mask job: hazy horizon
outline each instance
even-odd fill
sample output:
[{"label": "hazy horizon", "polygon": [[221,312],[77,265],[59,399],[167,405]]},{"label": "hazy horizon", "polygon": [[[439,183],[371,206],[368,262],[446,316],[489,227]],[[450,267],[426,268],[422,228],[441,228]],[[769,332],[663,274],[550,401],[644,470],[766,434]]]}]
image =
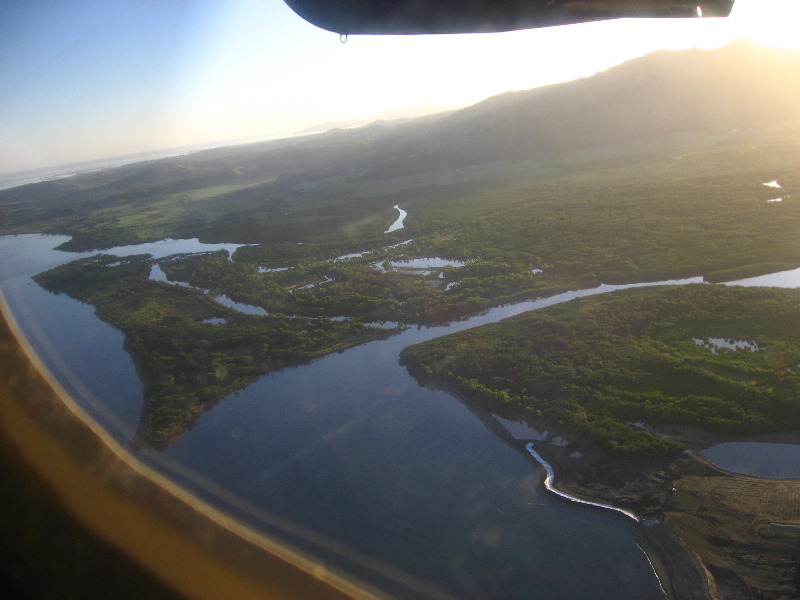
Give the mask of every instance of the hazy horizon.
[{"label": "hazy horizon", "polygon": [[383,113],[427,104],[470,105],[505,91],[529,89],[584,77],[658,49],[715,48],[739,38],[765,45],[799,47],[791,29],[800,10],[795,1],[738,0],[729,19],[621,20],[506,33],[450,36],[353,36],[343,45],[336,36],[303,22],[281,0],[191,3],[123,2],[112,4],[86,0],[68,5],[32,5],[14,2],[0,6],[0,80],[5,82],[0,102],[0,173],[4,178],[32,171],[55,171],[75,165],[289,137],[320,123],[371,119]]}]

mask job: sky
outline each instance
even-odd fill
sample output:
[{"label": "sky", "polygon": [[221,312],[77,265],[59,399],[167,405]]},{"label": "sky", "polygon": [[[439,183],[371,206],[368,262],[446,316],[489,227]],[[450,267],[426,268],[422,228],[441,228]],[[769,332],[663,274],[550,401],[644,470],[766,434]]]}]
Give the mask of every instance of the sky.
[{"label": "sky", "polygon": [[736,39],[748,39],[766,45],[800,49],[800,0],[736,0],[732,16],[726,19],[673,19],[621,20],[495,34],[411,36],[351,36],[344,45],[336,34],[320,30],[298,17],[280,0],[6,0],[0,3],[0,175],[90,160],[197,145],[211,145],[293,134],[316,123],[372,117],[382,112],[427,104],[468,105],[504,91],[532,88],[585,76],[658,49],[714,48]]}]

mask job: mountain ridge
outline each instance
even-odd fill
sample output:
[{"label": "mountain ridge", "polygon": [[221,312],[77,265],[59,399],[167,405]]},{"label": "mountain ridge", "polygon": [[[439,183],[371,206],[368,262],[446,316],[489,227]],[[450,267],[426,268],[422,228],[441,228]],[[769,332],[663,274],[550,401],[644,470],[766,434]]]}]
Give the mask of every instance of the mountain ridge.
[{"label": "mountain ridge", "polygon": [[[401,198],[389,196],[419,187],[459,181],[469,187],[458,170],[484,165],[570,162],[588,154],[628,156],[686,143],[750,143],[736,139],[761,132],[800,131],[800,51],[773,49],[741,41],[714,50],[664,50],[636,58],[589,77],[527,90],[506,92],[452,113],[440,113],[398,122],[378,121],[360,128],[213,149],[17,187],[0,191],[0,232],[32,231],[35,223],[49,231],[73,233],[133,227],[144,203],[161,205],[159,222],[181,222],[180,226],[147,227],[146,238],[163,234],[191,236],[251,231],[241,239],[250,242],[277,235],[288,238],[297,234],[288,225],[266,231],[277,216],[304,218],[322,198],[339,206],[362,204],[361,212]],[[99,213],[93,222],[81,217],[81,211],[93,211],[112,206],[132,214],[120,224]],[[168,210],[161,204],[163,198],[174,199]],[[222,232],[221,215],[232,222]],[[218,216],[209,220],[206,211]]]},{"label": "mountain ridge", "polygon": [[[400,160],[396,157],[381,172],[414,172],[422,162],[455,168],[491,161],[545,156],[555,153],[634,141],[650,140],[676,133],[757,128],[800,119],[800,104],[791,100],[800,97],[800,52],[768,48],[747,42],[735,42],[718,49],[662,50],[631,60],[589,77],[533,89],[503,93],[446,116],[426,128],[394,143],[393,152],[400,150],[413,156]],[[421,155],[420,148],[436,154],[435,158]]]},{"label": "mountain ridge", "polygon": [[452,112],[461,109],[464,105],[436,104],[431,103],[400,109],[384,111],[370,118],[357,118],[345,120],[329,121],[315,124],[298,132],[299,135],[322,133],[336,129],[348,129],[362,127],[380,121],[403,121],[446,112]]}]

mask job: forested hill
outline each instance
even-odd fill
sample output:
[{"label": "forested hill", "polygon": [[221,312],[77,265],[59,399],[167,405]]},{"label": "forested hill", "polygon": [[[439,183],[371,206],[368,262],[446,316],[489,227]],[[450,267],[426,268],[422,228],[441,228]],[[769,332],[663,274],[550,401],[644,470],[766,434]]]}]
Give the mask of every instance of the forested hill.
[{"label": "forested hill", "polygon": [[[367,178],[415,174],[506,160],[521,160],[634,142],[648,142],[675,134],[705,132],[718,133],[759,128],[800,121],[800,52],[769,48],[741,40],[714,50],[659,51],[627,62],[587,78],[529,90],[503,93],[456,112],[412,120],[403,124],[379,123],[353,131],[337,132],[295,145],[304,149],[305,174],[322,166],[348,172],[350,177]],[[537,69],[535,60],[526,66],[522,60],[520,68]],[[325,152],[336,148],[341,152],[334,158]]]},{"label": "forested hill", "polygon": [[[529,163],[528,175],[538,161],[574,162],[588,151],[634,156],[678,142],[688,149],[759,131],[781,131],[783,127],[800,128],[800,53],[737,42],[716,50],[659,51],[583,79],[531,90],[501,94],[462,110],[394,123],[379,122],[360,128],[250,145],[229,147],[122,167],[0,191],[0,234],[39,231],[74,234],[73,249],[99,248],[168,236],[254,243],[279,240],[307,241],[321,234],[341,241],[346,235],[353,247],[373,245],[393,218],[393,203],[415,204],[420,200],[408,191],[428,186],[425,202],[433,202],[436,194],[451,194],[442,184],[463,180],[465,168],[485,165]],[[509,185],[510,173],[498,171],[480,178],[495,177],[494,188]],[[534,60],[520,68],[537,68]],[[738,145],[757,146],[745,140]]]},{"label": "forested hill", "polygon": [[[457,167],[498,160],[528,158],[629,142],[646,142],[673,134],[696,132],[724,132],[765,127],[800,120],[800,52],[762,47],[742,41],[714,50],[659,51],[627,62],[591,77],[536,89],[501,94],[462,110],[403,138],[398,135],[385,145],[381,168],[385,171],[414,171],[435,165]],[[528,68],[535,69],[535,61]]]}]

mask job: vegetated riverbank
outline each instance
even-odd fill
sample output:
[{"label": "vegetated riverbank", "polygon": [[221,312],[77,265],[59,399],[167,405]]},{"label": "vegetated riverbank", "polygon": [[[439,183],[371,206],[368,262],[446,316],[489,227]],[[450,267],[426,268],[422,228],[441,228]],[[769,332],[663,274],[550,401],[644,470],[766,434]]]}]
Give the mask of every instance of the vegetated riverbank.
[{"label": "vegetated riverbank", "polygon": [[[477,317],[475,323],[472,323],[473,326],[479,322],[486,322],[490,320],[494,320],[498,318],[497,314],[512,314],[508,312],[503,313],[499,308],[498,311],[493,311],[492,315],[487,315],[484,317]],[[708,348],[700,346],[693,342],[691,342],[691,348],[699,351],[704,352],[713,356],[713,352]],[[515,310],[519,311],[537,307],[539,307],[541,303],[530,303],[530,307],[527,302],[524,306],[522,305],[516,307]],[[397,348],[391,352],[391,356],[395,357],[397,352],[403,345],[408,343],[407,341],[402,344],[395,344],[392,346]],[[599,293],[605,290],[603,289],[596,290],[585,290],[579,293]],[[121,264],[113,267],[102,267],[105,269],[112,270],[124,266]],[[552,302],[563,301],[563,298],[552,298],[551,300]],[[215,442],[214,447],[214,452],[218,451],[219,449],[218,445]],[[430,335],[437,335],[437,333],[432,332],[431,330]],[[147,273],[147,268],[143,269],[143,273]],[[213,329],[217,326],[205,326]],[[419,411],[421,407],[418,407],[413,410]],[[108,273],[108,271],[100,271],[100,273]],[[295,384],[294,386],[293,384],[292,389],[297,389]],[[387,344],[393,341],[391,340],[387,340]],[[174,288],[179,286],[167,286],[169,287]],[[396,364],[394,359],[392,359],[392,363]],[[166,286],[168,285],[162,283],[161,286]],[[693,286],[696,287],[707,287],[705,286]],[[442,331],[439,331],[438,334],[441,335]],[[545,303],[549,302],[546,300],[542,302]],[[458,323],[454,326],[458,328]],[[413,386],[413,382],[408,382]],[[379,344],[383,345],[384,341]],[[578,512],[586,512],[582,510]],[[721,332],[715,332],[718,334]],[[337,375],[339,372],[337,369]],[[154,284],[157,282],[153,282]],[[424,337],[421,339],[425,339]]]},{"label": "vegetated riverbank", "polygon": [[[592,502],[608,503],[636,513],[642,520],[640,545],[649,557],[665,591],[676,600],[717,598],[722,599],[768,598],[772,600],[796,599],[800,533],[800,512],[796,500],[800,492],[800,480],[772,480],[730,473],[713,465],[691,448],[670,456],[631,459],[612,455],[599,449],[578,435],[570,434],[569,445],[536,442],[536,450],[554,470],[554,487],[567,494]],[[493,431],[529,459],[525,439],[515,439],[490,413],[445,381],[435,382],[428,380],[424,384],[443,389],[459,398]],[[731,439],[684,427],[664,428],[690,448],[707,446],[709,439]],[[787,434],[771,434],[748,439],[786,439]],[[551,424],[540,423],[543,429],[551,429]]]},{"label": "vegetated riverbank", "polygon": [[[697,462],[695,453],[683,452],[677,456],[655,457],[633,460],[612,456],[571,433],[568,444],[553,444],[548,440],[535,442],[535,449],[554,471],[553,486],[562,493],[590,503],[605,503],[635,514],[640,520],[638,544],[646,555],[667,596],[673,600],[714,600],[727,597],[718,595],[715,581],[694,549],[688,546],[664,524],[663,501],[672,486],[674,474],[682,472],[692,473],[707,467],[714,471],[713,466],[701,460]],[[436,389],[440,389],[457,398],[490,430],[525,457],[544,474],[546,469],[527,451],[528,440],[523,437],[515,437],[487,410],[485,405],[446,379],[423,378],[420,384]],[[544,431],[553,431],[552,424],[542,422],[536,424]],[[514,418],[514,413],[495,406],[505,417]],[[607,511],[605,508],[586,506],[587,510]],[[544,475],[538,485],[544,488]]]},{"label": "vegetated riverbank", "polygon": [[[570,439],[570,445],[537,443],[536,449],[554,469],[556,486],[571,495],[631,510],[648,522],[661,521],[699,557],[713,575],[723,598],[792,598],[797,594],[796,561],[800,516],[795,507],[800,481],[777,482],[723,472],[689,449],[707,445],[708,434],[694,435],[686,427],[673,440],[658,436],[636,421],[667,425],[673,420],[713,430],[721,440],[746,432],[765,432],[797,428],[798,292],[794,290],[730,288],[712,285],[630,290],[575,301],[406,348],[400,358],[423,382],[445,383],[485,409],[507,419],[522,420]],[[671,566],[677,598],[693,597],[686,591],[698,586],[698,571],[692,560],[670,551],[660,559]],[[703,342],[725,338],[732,349]],[[736,345],[729,340],[748,340],[754,343]],[[513,442],[524,453],[524,441]]]},{"label": "vegetated riverbank", "polygon": [[[141,374],[145,389],[139,437],[141,442],[160,447],[174,439],[202,412],[230,393],[245,387],[256,377],[287,366],[300,364],[329,353],[390,335],[393,331],[356,322],[343,322],[305,318],[291,319],[244,314],[215,302],[200,291],[148,279],[153,260],[147,255],[125,257],[99,255],[66,264],[36,276],[36,281],[50,291],[62,293],[95,306],[99,317],[125,333],[127,347]],[[212,325],[205,321],[224,317],[224,324]]]},{"label": "vegetated riverbank", "polygon": [[9,536],[0,570],[4,588],[25,597],[136,598],[171,600],[179,598],[226,597],[234,591],[237,598],[375,598],[374,593],[266,536],[250,530],[138,462],[97,425],[54,382],[24,344],[4,302],[0,299],[0,434],[0,469],[8,486],[0,499],[6,519],[3,529]]},{"label": "vegetated riverbank", "polygon": [[[684,446],[631,423],[683,423],[727,435],[800,429],[800,293],[795,290],[709,285],[687,285],[629,289],[576,300],[405,348],[400,358],[418,377],[444,377],[489,407],[505,407],[528,419],[544,418],[562,430],[577,433],[607,451],[629,457],[674,454]],[[747,341],[740,349],[724,348],[724,340]]]}]

